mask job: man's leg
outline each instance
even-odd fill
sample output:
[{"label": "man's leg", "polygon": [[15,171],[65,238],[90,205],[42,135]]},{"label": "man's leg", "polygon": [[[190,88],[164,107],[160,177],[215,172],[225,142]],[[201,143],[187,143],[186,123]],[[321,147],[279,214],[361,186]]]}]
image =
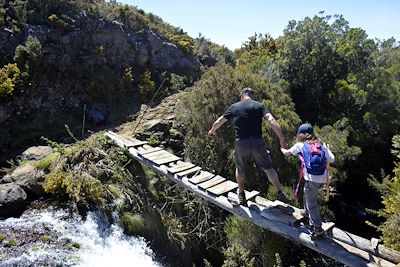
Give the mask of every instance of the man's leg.
[{"label": "man's leg", "polygon": [[249,155],[249,151],[245,141],[243,142],[237,141],[239,142],[235,142],[235,149],[234,156],[236,168],[235,173],[236,180],[238,184],[238,198],[240,205],[244,205],[245,206],[247,205],[244,191],[245,177],[245,164],[247,161]]},{"label": "man's leg", "polygon": [[270,169],[265,170],[265,174],[266,173],[269,180],[274,187],[278,192],[282,190],[278,175],[275,169],[271,167],[272,168],[268,168]]},{"label": "man's leg", "polygon": [[279,192],[281,191],[281,185],[279,181],[278,175],[276,171],[273,167],[271,158],[264,141],[262,139],[258,140],[257,140],[253,147],[252,151],[252,155],[254,159],[257,166],[262,169],[266,173],[269,180],[276,190]]},{"label": "man's leg", "polygon": [[269,180],[276,190],[277,190],[278,194],[278,200],[279,200],[285,203],[290,203],[291,201],[282,191],[282,189],[277,172],[276,171],[273,167],[271,158],[263,140],[259,140],[259,141],[255,146],[252,151],[252,154],[257,166],[259,166],[266,173]]},{"label": "man's leg", "polygon": [[242,173],[237,167],[235,173],[236,180],[238,184],[239,192],[244,192],[244,186],[245,178],[244,173]]},{"label": "man's leg", "polygon": [[276,170],[272,167],[266,170],[265,171],[267,175],[269,180],[274,187],[277,191],[278,192],[277,197],[278,200],[285,203],[290,203],[291,201],[287,196],[286,194],[282,192],[281,184],[280,183]]},{"label": "man's leg", "polygon": [[243,141],[237,141],[235,142],[234,153],[234,160],[236,168],[235,173],[236,180],[238,184],[239,190],[239,192],[244,192],[245,176],[245,165],[247,161],[249,156],[249,152],[248,145],[245,140],[241,140]]}]

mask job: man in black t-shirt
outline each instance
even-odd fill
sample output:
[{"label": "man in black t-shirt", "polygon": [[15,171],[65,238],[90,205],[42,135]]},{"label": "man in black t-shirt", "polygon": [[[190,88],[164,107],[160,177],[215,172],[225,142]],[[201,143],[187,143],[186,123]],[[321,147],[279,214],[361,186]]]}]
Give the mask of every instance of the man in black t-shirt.
[{"label": "man in black t-shirt", "polygon": [[235,136],[235,148],[234,157],[236,168],[235,174],[238,185],[238,197],[241,205],[247,205],[244,189],[245,173],[245,165],[249,160],[253,160],[259,168],[261,168],[267,175],[269,180],[278,192],[278,199],[286,203],[290,201],[287,197],[281,190],[281,185],[276,170],[273,168],[270,156],[262,137],[262,118],[266,119],[279,139],[281,147],[286,148],[288,147],[281,129],[279,125],[267,108],[263,106],[260,102],[253,100],[255,94],[251,88],[248,87],[243,89],[240,96],[241,101],[235,103],[228,108],[223,115],[216,120],[208,133],[209,137],[215,135],[217,129],[221,126],[228,120],[232,120],[234,124]]}]

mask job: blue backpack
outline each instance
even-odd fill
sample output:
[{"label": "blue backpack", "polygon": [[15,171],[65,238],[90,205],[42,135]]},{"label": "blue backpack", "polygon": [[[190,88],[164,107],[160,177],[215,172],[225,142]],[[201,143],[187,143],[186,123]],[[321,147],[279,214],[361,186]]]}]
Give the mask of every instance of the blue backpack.
[{"label": "blue backpack", "polygon": [[307,173],[313,175],[322,175],[325,173],[326,167],[326,160],[325,153],[322,148],[322,144],[321,142],[316,140],[317,141],[308,141],[304,143],[304,146],[302,151],[302,155],[304,163],[305,168],[307,169]]}]

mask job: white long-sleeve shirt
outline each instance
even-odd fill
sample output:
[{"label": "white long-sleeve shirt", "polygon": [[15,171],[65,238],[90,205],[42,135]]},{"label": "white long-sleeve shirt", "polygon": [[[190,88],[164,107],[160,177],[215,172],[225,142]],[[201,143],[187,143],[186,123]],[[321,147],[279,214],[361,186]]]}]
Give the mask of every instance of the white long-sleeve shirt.
[{"label": "white long-sleeve shirt", "polygon": [[[305,180],[317,183],[326,183],[327,177],[328,177],[328,173],[327,168],[324,173],[325,174],[320,175],[316,175],[308,174],[307,170],[304,166],[303,169],[303,176]],[[301,154],[304,146],[304,142],[298,142],[289,149],[292,155],[296,155]],[[335,159],[334,155],[333,154],[329,148],[323,143],[322,150],[324,151],[326,159],[331,163],[333,163]]]}]

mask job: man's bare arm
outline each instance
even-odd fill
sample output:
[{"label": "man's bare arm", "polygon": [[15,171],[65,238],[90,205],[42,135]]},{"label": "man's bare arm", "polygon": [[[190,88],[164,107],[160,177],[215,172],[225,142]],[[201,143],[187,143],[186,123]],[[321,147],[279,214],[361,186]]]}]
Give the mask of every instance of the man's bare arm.
[{"label": "man's bare arm", "polygon": [[220,116],[213,124],[211,129],[209,130],[208,135],[211,136],[215,135],[217,129],[221,127],[227,120],[224,116]]},{"label": "man's bare arm", "polygon": [[277,136],[279,139],[281,147],[286,149],[288,146],[285,140],[282,130],[280,126],[272,115],[271,113],[268,113],[264,115],[264,117],[272,128],[274,132]]}]

